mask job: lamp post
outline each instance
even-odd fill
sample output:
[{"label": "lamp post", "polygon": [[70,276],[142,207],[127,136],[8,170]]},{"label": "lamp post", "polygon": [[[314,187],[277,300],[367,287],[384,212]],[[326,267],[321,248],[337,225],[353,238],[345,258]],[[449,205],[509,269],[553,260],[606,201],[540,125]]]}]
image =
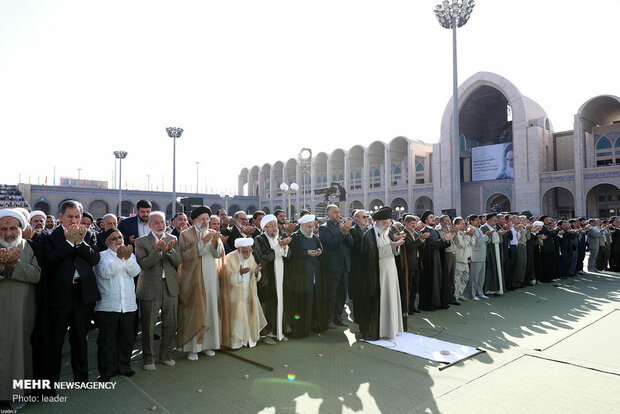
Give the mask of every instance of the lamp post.
[{"label": "lamp post", "polygon": [[199,163],[200,162],[196,161],[196,194],[200,193],[199,192]]},{"label": "lamp post", "polygon": [[166,131],[169,137],[173,138],[173,186],[172,193],[173,191],[172,212],[172,218],[176,213],[176,206],[177,202],[176,197],[176,139],[181,137],[183,130],[182,128],[174,127],[167,127]]},{"label": "lamp post", "polygon": [[296,183],[291,183],[290,187],[285,183],[281,183],[280,185],[280,189],[285,193],[287,193],[288,197],[288,212],[287,214],[290,220],[294,219],[291,209],[291,191],[296,191],[300,188],[299,187]]},{"label": "lamp post", "polygon": [[447,0],[443,0],[442,4],[436,6],[434,12],[439,23],[443,28],[452,29],[453,45],[453,121],[452,154],[452,208],[453,206],[460,215],[461,200],[460,199],[460,143],[459,124],[458,101],[457,64],[457,45],[456,40],[457,28],[465,25],[468,21],[475,5],[475,0],[452,0],[452,4]]},{"label": "lamp post", "polygon": [[118,214],[119,222],[120,222],[122,198],[122,187],[121,183],[122,177],[122,160],[125,159],[128,153],[125,151],[114,151],[115,158],[119,160],[119,176],[118,183],[119,195]]},{"label": "lamp post", "polygon": [[228,213],[228,203],[230,199],[230,195],[226,193],[222,192],[221,194],[220,192],[220,196],[225,202],[225,209],[227,215]]},{"label": "lamp post", "polygon": [[305,177],[306,173],[309,168],[312,156],[312,151],[308,148],[303,148],[299,154],[299,158],[302,169],[302,180],[303,202],[303,209],[307,208],[306,207],[306,182]]}]

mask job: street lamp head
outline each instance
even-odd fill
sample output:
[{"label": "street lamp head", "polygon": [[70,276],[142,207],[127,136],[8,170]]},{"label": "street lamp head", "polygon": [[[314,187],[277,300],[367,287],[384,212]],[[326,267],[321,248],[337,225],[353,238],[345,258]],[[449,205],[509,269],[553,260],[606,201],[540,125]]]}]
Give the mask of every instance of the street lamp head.
[{"label": "street lamp head", "polygon": [[293,191],[298,191],[299,189],[299,185],[296,183],[291,183],[290,188]]},{"label": "street lamp head", "polygon": [[184,130],[182,128],[174,127],[168,127],[167,126],[166,131],[169,137],[174,138],[180,138]]},{"label": "street lamp head", "polygon": [[281,183],[280,185],[280,189],[284,192],[287,192],[289,190],[289,186],[285,183]]},{"label": "street lamp head", "polygon": [[123,159],[127,157],[128,152],[124,151],[114,151],[113,153],[117,159]]},{"label": "street lamp head", "polygon": [[312,156],[312,152],[311,149],[307,148],[304,148],[300,151],[299,156],[300,160],[305,161],[309,160]]},{"label": "street lamp head", "polygon": [[470,17],[476,2],[473,0],[452,0],[451,5],[448,0],[444,0],[441,4],[436,6],[434,10],[435,15],[440,25],[445,28],[450,29],[454,27],[461,27],[466,24]]}]

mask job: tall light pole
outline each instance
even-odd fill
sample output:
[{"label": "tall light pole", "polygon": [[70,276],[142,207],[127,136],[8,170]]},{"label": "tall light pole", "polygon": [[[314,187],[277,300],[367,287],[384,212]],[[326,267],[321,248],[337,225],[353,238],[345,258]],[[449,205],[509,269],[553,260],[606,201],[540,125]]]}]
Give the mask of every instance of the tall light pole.
[{"label": "tall light pole", "polygon": [[306,209],[306,186],[305,175],[311,163],[312,153],[311,149],[307,148],[303,148],[299,154],[299,158],[302,169],[302,181],[303,201],[303,205],[302,209]]},{"label": "tall light pole", "polygon": [[167,127],[166,131],[169,137],[173,138],[173,186],[172,190],[173,194],[172,209],[172,217],[174,217],[176,213],[176,206],[177,202],[176,197],[176,139],[181,137],[183,130],[182,128],[174,127]]},{"label": "tall light pole", "polygon": [[115,158],[119,160],[119,174],[118,185],[119,193],[118,216],[120,222],[121,211],[122,211],[121,207],[122,201],[122,187],[121,183],[122,177],[122,160],[125,159],[128,153],[125,151],[114,151]]},{"label": "tall light pole", "polygon": [[199,192],[199,163],[200,162],[196,161],[196,194],[200,193]]},{"label": "tall light pole", "polygon": [[441,4],[436,6],[434,12],[439,23],[443,28],[452,29],[453,45],[453,119],[452,156],[452,207],[456,209],[458,215],[461,211],[461,199],[460,194],[461,190],[460,175],[460,143],[459,124],[458,101],[457,62],[457,44],[456,40],[457,28],[465,25],[469,19],[475,4],[475,0],[452,0],[452,4],[448,0],[444,0]]},{"label": "tall light pole", "polygon": [[150,184],[150,175],[147,175],[147,191],[151,191]]}]

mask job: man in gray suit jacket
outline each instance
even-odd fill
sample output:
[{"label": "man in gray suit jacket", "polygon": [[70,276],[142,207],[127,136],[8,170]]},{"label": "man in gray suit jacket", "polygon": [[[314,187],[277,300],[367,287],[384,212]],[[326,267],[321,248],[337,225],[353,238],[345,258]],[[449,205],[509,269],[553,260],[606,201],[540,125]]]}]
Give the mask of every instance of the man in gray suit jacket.
[{"label": "man in gray suit jacket", "polygon": [[159,357],[161,363],[168,366],[173,366],[176,362],[170,357],[176,342],[175,337],[176,333],[179,287],[177,276],[177,267],[181,264],[182,256],[177,247],[177,238],[165,232],[166,224],[164,213],[158,211],[150,213],[148,222],[151,232],[135,240],[135,253],[138,263],[142,269],[139,275],[136,293],[136,297],[140,300],[143,356],[143,368],[150,371],[155,369],[154,358],[154,331],[159,311],[161,310],[162,330]]},{"label": "man in gray suit jacket", "polygon": [[590,254],[588,262],[588,272],[598,273],[598,270],[596,268],[596,262],[598,254],[599,249],[600,227],[600,219],[590,219],[588,223],[588,227],[586,233],[588,246]]},{"label": "man in gray suit jacket", "polygon": [[468,218],[469,225],[475,228],[473,238],[475,243],[472,247],[471,252],[470,275],[468,283],[463,294],[466,299],[480,300],[478,298],[487,298],[484,294],[485,272],[487,249],[487,244],[491,241],[490,237],[494,231],[492,228],[485,233],[480,229],[480,216],[471,214]]}]

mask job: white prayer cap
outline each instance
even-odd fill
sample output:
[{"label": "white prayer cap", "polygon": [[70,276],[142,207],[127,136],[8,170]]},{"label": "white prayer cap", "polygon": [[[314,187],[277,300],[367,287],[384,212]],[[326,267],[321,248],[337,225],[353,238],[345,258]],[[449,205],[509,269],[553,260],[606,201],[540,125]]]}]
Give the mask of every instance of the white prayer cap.
[{"label": "white prayer cap", "polygon": [[43,212],[39,210],[33,210],[29,215],[29,221],[33,219],[32,218],[36,216],[40,216],[43,217],[44,221],[47,217],[47,215]]},{"label": "white prayer cap", "polygon": [[309,214],[302,216],[298,221],[299,224],[304,224],[315,221],[315,215]]},{"label": "white prayer cap", "polygon": [[267,224],[273,221],[277,221],[277,217],[276,219],[275,215],[269,214],[267,215],[266,215],[261,219],[261,223],[260,224],[262,229],[264,229]]},{"label": "white prayer cap", "polygon": [[24,217],[21,213],[13,209],[2,209],[4,210],[0,210],[0,219],[6,217],[12,217],[18,220],[21,228],[25,228],[26,224]]},{"label": "white prayer cap", "polygon": [[235,246],[236,248],[241,247],[246,247],[253,246],[254,242],[253,238],[250,237],[246,238],[240,237],[235,240]]},{"label": "white prayer cap", "polygon": [[540,221],[535,221],[533,224],[534,227],[543,227],[544,225],[544,223]]}]

